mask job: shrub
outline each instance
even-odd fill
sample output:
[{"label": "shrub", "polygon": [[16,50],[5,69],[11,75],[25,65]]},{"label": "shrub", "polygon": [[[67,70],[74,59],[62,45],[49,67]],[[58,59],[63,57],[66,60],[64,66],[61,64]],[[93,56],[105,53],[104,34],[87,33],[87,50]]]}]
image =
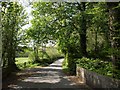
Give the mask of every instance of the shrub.
[{"label": "shrub", "polygon": [[77,60],[73,58],[70,56],[71,55],[67,53],[65,56],[65,58],[62,64],[63,71],[68,74],[73,75],[77,74],[76,73],[76,64],[75,60]]},{"label": "shrub", "polygon": [[63,62],[62,61],[62,66],[63,72],[69,75],[70,74],[69,71],[68,64],[65,58]]},{"label": "shrub", "polygon": [[112,63],[111,62],[103,61],[99,59],[94,59],[96,60],[87,58],[81,58],[83,59],[78,59],[77,61],[77,65],[84,68],[89,70],[94,71],[100,74],[105,75],[112,77],[113,76],[112,69]]}]

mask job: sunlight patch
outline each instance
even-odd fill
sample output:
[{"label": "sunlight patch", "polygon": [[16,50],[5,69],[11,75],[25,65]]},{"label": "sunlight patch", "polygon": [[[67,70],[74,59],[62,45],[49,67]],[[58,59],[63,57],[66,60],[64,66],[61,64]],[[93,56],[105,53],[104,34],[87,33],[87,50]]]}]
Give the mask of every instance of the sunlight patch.
[{"label": "sunlight patch", "polygon": [[12,85],[12,84],[7,87],[11,88],[18,89],[23,87],[16,85]]},{"label": "sunlight patch", "polygon": [[26,79],[22,81],[27,82],[42,83],[56,83],[60,82],[60,78],[58,78],[58,77],[54,79],[51,77],[45,77],[47,78],[39,77],[29,77]]}]

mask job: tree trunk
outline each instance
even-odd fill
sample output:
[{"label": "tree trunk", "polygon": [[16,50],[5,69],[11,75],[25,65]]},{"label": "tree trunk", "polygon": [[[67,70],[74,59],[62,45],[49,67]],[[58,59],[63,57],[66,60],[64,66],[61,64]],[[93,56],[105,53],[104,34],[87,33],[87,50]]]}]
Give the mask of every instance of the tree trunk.
[{"label": "tree trunk", "polygon": [[18,69],[15,63],[15,59],[16,45],[16,41],[14,41],[13,37],[14,39],[13,34],[11,31],[12,34],[8,37],[10,37],[8,41],[9,45],[8,43],[8,47],[7,50],[8,48],[7,53],[8,65],[8,69],[9,67],[11,71],[13,71],[18,70]]},{"label": "tree trunk", "polygon": [[72,59],[74,58],[70,56],[72,56],[70,52],[69,53],[69,49],[68,48],[66,55],[66,59],[68,70],[70,75],[76,75],[76,64],[75,59]]},{"label": "tree trunk", "polygon": [[110,37],[111,47],[113,51],[111,57],[115,71],[114,73],[116,73],[116,69],[119,70],[120,68],[120,55],[118,55],[120,50],[120,15],[119,17],[120,13],[120,8],[118,8],[116,7],[120,4],[116,2],[112,3],[114,2],[110,3],[112,2],[108,2],[107,4],[109,12],[109,27]]},{"label": "tree trunk", "polygon": [[81,18],[82,16],[81,20],[82,18],[81,22],[81,26],[79,27],[81,27],[80,34],[80,42],[81,48],[80,48],[82,56],[86,57],[87,55],[86,46],[87,48],[86,41],[86,28],[87,30],[86,23],[86,17],[85,13],[86,7],[85,2],[83,2],[80,4],[81,16],[82,14]]}]

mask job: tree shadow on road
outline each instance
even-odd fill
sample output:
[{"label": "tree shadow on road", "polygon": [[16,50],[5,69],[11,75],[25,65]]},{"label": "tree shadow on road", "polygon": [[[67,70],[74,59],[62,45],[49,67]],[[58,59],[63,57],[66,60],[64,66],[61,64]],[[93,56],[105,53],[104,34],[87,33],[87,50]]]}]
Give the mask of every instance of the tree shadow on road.
[{"label": "tree shadow on road", "polygon": [[[61,65],[57,65],[53,64],[53,65],[48,66],[50,67],[38,68],[34,68],[28,69],[25,71],[19,73],[19,75],[22,77],[23,75],[23,78],[22,78],[17,79],[17,81],[13,83],[8,85],[7,88],[7,89],[12,90],[29,90],[33,89],[38,90],[61,90],[65,89],[66,90],[66,89],[77,90],[84,89],[82,90],[87,90],[90,88],[86,87],[86,85],[85,84],[81,84],[77,85],[75,82],[71,82],[69,78],[67,78],[69,77],[65,75],[62,70]],[[3,90],[6,90],[6,88],[3,88]]]}]

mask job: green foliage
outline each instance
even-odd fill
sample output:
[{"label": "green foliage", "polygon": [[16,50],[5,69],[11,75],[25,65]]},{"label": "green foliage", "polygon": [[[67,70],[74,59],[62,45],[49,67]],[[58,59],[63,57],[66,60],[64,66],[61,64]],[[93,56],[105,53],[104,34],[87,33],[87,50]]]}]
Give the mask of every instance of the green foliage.
[{"label": "green foliage", "polygon": [[[112,77],[113,77],[113,67],[111,62],[103,61],[102,61],[99,59],[95,59],[83,58],[85,57],[82,58],[77,60],[77,65],[84,68],[89,70],[94,71],[100,74],[105,75]],[[118,74],[120,73],[119,69],[117,72],[119,72],[114,76],[117,76],[113,78],[118,78],[119,79],[120,78]]]},{"label": "green foliage", "polygon": [[[74,74],[76,70],[76,58],[82,58],[78,60],[80,65],[87,69],[95,71],[100,73],[104,75],[109,75],[109,76],[113,75],[112,68],[115,69],[114,71],[117,78],[119,75],[119,71],[117,71],[116,66],[120,69],[120,61],[119,63],[120,55],[120,44],[119,23],[120,19],[119,16],[120,4],[116,3],[115,4],[109,3],[89,3],[85,2],[79,3],[71,3],[63,2],[65,3],[49,2],[34,2],[32,6],[33,10],[32,12],[33,18],[31,21],[32,25],[29,29],[23,31],[21,27],[25,25],[27,22],[25,11],[24,11],[22,6],[15,2],[3,2],[1,3],[2,9],[1,8],[2,18],[1,17],[2,24],[2,51],[3,63],[3,67],[8,67],[6,66],[15,64],[15,57],[17,56],[21,56],[28,57],[29,55],[30,62],[26,62],[18,63],[19,68],[20,67],[28,67],[33,65],[31,64],[35,64],[38,63],[41,65],[47,65],[51,63],[56,59],[59,57],[61,57],[61,53],[58,52],[54,46],[54,48],[48,47],[46,47],[46,43],[50,40],[56,41],[54,42],[57,43],[58,49],[63,53],[65,57],[65,62],[64,60],[63,66],[69,73]],[[91,59],[83,58],[84,56],[87,57],[87,56],[91,58],[100,58],[98,59],[109,61],[112,56],[112,63],[114,64],[115,68],[113,68],[109,62],[104,62],[97,59],[95,60]],[[31,51],[23,47],[18,46],[18,44],[24,44],[27,46],[28,43],[33,43]],[[109,8],[106,8],[108,4]],[[24,62],[24,58],[22,58],[23,60]],[[114,6],[114,9],[110,9],[113,8]],[[110,18],[113,17],[115,18]],[[108,24],[109,21],[109,26]]]},{"label": "green foliage", "polygon": [[64,57],[64,55],[57,50],[57,47],[47,47],[46,50],[46,52],[51,59],[60,57]]},{"label": "green foliage", "polygon": [[[33,10],[32,14],[33,12],[34,19],[32,20],[33,30],[37,28],[40,33],[42,32],[46,39],[51,38],[56,41],[60,51],[67,57],[66,60],[68,64],[68,68],[70,72],[75,71],[74,68],[75,67],[74,64],[75,63],[74,58],[80,58],[88,55],[83,55],[86,54],[87,54],[86,49],[86,41],[87,43],[87,48],[88,54],[90,57],[103,59],[108,60],[110,59],[110,55],[108,49],[109,51],[110,45],[109,33],[108,24],[108,15],[106,7],[106,3],[62,3],[56,3],[52,2],[48,3],[44,2],[35,2],[33,5],[34,10]],[[43,10],[41,9],[42,7],[43,9]],[[38,34],[37,32],[36,36]],[[35,20],[37,19],[38,21]]]},{"label": "green foliage", "polygon": [[[33,4],[33,8],[35,8],[35,10],[33,10],[33,14],[34,18],[32,21],[33,25],[33,27],[37,27],[35,26],[38,25],[40,26],[40,31],[44,34],[42,35],[46,35],[45,39],[46,38],[52,38],[52,39],[57,41],[58,45],[60,50],[64,53],[68,50],[67,49],[74,46],[75,51],[77,50],[78,51],[79,44],[78,44],[79,42],[78,37],[79,39],[78,31],[79,30],[75,29],[73,23],[75,23],[74,19],[76,18],[76,14],[78,9],[76,8],[78,7],[73,4],[65,3],[58,4],[60,3],[50,3],[40,2],[36,2]],[[73,53],[78,53],[80,52],[70,52]],[[44,10],[41,10],[41,8],[44,8]],[[38,21],[35,20],[37,19]],[[78,15],[77,17],[79,17]]]},{"label": "green foliage", "polygon": [[21,63],[17,63],[17,67],[22,70],[23,69],[28,68],[32,68],[37,66],[41,66],[40,65],[39,63],[32,64],[34,63],[28,61],[28,62]]},{"label": "green foliage", "polygon": [[32,65],[32,64],[31,60],[27,57],[18,57],[20,58],[16,58],[16,63],[18,68],[21,69],[29,68],[33,66],[37,66],[37,64]]},{"label": "green foliage", "polygon": [[[0,65],[2,68],[2,59],[1,61],[2,57],[2,33],[0,29]],[[0,27],[1,29],[1,25]]]},{"label": "green foliage", "polygon": [[[108,11],[109,17],[109,23],[108,21],[109,25],[108,24],[109,28],[109,34],[111,35],[109,35],[111,47],[109,50],[111,54],[111,58],[113,65],[113,73],[116,75],[117,72],[115,71],[120,70],[120,62],[119,64],[120,58],[120,53],[119,55],[120,49],[120,19],[119,15],[120,9],[120,4],[116,2],[117,3],[112,4],[114,3],[109,3],[108,1],[107,5],[109,12]],[[112,49],[113,52],[111,52]]]},{"label": "green foliage", "polygon": [[109,41],[108,37],[109,37],[108,31],[109,31],[107,23],[108,21],[108,15],[106,11],[107,10],[106,8],[106,4],[104,3],[97,3],[95,4],[96,3],[92,4],[92,7],[87,10],[87,13],[91,16],[89,26],[87,33],[87,38],[88,36],[87,41],[88,39],[87,44],[87,50],[92,58],[101,58],[107,60],[109,60],[108,55],[108,48],[110,48]]},{"label": "green foliage", "polygon": [[19,36],[19,31],[22,29],[20,28],[26,24],[25,20],[26,18],[26,16],[25,11],[24,11],[22,6],[16,2],[0,2],[2,10],[1,8],[1,20],[2,30],[1,28],[2,32],[2,53],[3,67],[8,68],[9,68],[14,71],[16,69],[17,69],[15,62],[15,59],[17,47],[20,39]]},{"label": "green foliage", "polygon": [[17,49],[16,56],[17,57],[28,57],[31,51],[30,48],[24,47],[19,47],[21,46],[17,47],[20,49]]},{"label": "green foliage", "polygon": [[[77,74],[76,73],[76,65],[75,60],[77,59],[75,59],[71,57],[70,58],[70,53],[66,53],[65,59],[64,60],[62,64],[63,71],[68,74],[73,75]],[[72,56],[72,55],[71,54],[71,56]]]},{"label": "green foliage", "polygon": [[[55,48],[51,47],[47,47],[46,50],[47,51],[43,53],[42,51],[39,51],[39,58],[40,58],[36,63],[35,61],[35,57],[34,52],[31,51],[31,53],[29,53],[29,57],[20,57],[16,58],[16,63],[19,69],[30,68],[37,66],[46,66],[50,64],[59,58],[63,57],[63,55],[62,54],[58,52],[57,48],[53,47]],[[43,58],[42,55],[42,54],[44,54]]]},{"label": "green foliage", "polygon": [[69,57],[68,60],[68,70],[71,75],[76,75],[76,65],[75,60],[77,60]]},{"label": "green foliage", "polygon": [[[47,47],[46,46],[45,51],[39,50],[38,54],[39,58],[39,60],[37,62],[41,64],[44,63],[48,63],[49,64],[56,60],[57,58],[64,57],[60,52],[59,53],[56,47]],[[29,59],[34,62],[35,60],[35,53],[31,51],[31,53],[29,55]]]},{"label": "green foliage", "polygon": [[16,64],[28,62],[31,60],[27,57],[17,57],[19,58],[15,58],[16,62]]},{"label": "green foliage", "polygon": [[68,62],[67,64],[66,59],[64,59],[64,61],[62,63],[62,69],[65,74],[71,74],[69,73]]}]

